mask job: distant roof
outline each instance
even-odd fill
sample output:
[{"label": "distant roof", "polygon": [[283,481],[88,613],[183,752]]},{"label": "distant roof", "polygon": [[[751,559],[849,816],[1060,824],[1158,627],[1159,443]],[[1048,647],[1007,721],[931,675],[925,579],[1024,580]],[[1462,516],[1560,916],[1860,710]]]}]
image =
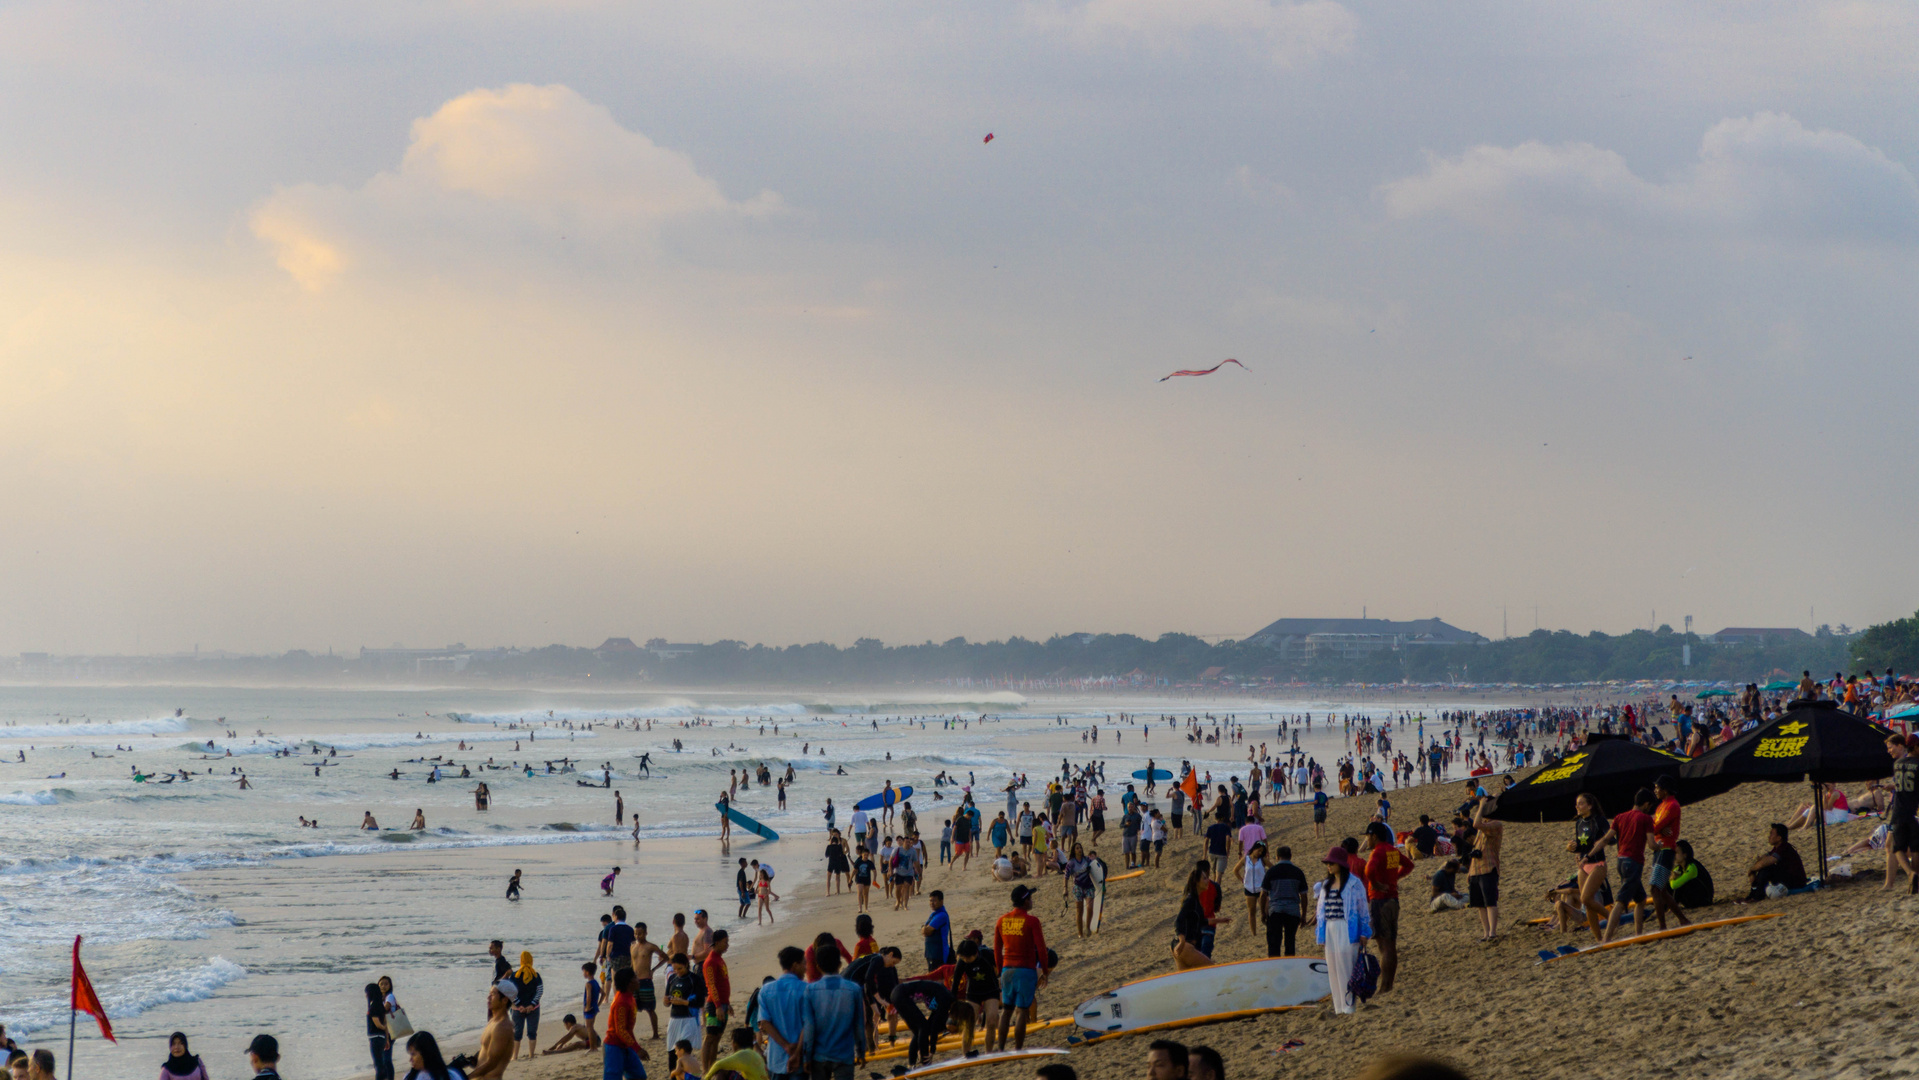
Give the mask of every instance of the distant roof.
[{"label": "distant roof", "polygon": [[1799,628],[1728,627],[1718,632],[1714,637],[1749,637],[1758,638],[1781,637],[1787,638],[1798,637],[1810,637],[1811,635]]},{"label": "distant roof", "polygon": [[597,648],[601,651],[638,651],[639,647],[629,637],[609,637]]},{"label": "distant roof", "polygon": [[1454,627],[1437,618],[1402,621],[1379,619],[1345,619],[1282,618],[1256,632],[1250,639],[1271,638],[1278,639],[1328,633],[1377,635],[1410,639],[1422,639],[1434,644],[1476,643],[1484,640],[1480,635]]}]

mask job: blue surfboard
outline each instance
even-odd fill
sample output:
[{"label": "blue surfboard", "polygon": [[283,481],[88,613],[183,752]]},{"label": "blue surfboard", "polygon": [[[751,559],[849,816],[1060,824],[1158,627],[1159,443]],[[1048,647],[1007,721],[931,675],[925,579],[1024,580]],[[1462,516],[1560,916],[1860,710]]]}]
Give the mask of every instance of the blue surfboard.
[{"label": "blue surfboard", "polygon": [[1135,770],[1132,774],[1133,778],[1141,780],[1151,779],[1156,781],[1173,779],[1173,774],[1168,770],[1155,768],[1150,778],[1146,769]]},{"label": "blue surfboard", "polygon": [[780,838],[775,831],[765,825],[722,802],[715,804],[715,809],[722,811],[729,819],[740,827],[769,841],[776,841]]},{"label": "blue surfboard", "polygon": [[[855,804],[854,809],[868,811],[879,809],[887,805],[886,792],[882,791],[862,799]],[[903,786],[893,789],[892,793],[894,802],[904,801],[912,796],[914,789],[910,786]]]}]

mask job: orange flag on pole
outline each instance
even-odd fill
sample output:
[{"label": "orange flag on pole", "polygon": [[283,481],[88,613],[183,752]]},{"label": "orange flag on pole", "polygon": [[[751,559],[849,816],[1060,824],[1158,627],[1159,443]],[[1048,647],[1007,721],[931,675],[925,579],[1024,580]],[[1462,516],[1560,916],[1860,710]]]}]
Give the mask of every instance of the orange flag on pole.
[{"label": "orange flag on pole", "polygon": [[104,1037],[110,1041],[116,1041],[106,1011],[82,966],[80,955],[81,936],[76,935],[73,947],[73,965],[70,1008],[72,1012],[85,1011],[95,1018]]},{"label": "orange flag on pole", "polygon": [[1197,769],[1188,772],[1181,785],[1187,796],[1192,808],[1190,812],[1197,818],[1201,813],[1200,792],[1197,777]]}]

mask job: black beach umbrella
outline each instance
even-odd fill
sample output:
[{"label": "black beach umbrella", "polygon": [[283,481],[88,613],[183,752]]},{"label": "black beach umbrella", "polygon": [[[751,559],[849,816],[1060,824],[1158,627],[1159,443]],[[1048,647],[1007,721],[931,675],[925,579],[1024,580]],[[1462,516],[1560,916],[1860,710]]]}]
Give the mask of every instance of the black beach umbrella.
[{"label": "black beach umbrella", "polygon": [[1546,766],[1502,792],[1491,816],[1497,820],[1517,822],[1570,821],[1576,817],[1575,797],[1582,792],[1595,796],[1608,816],[1630,808],[1633,796],[1640,788],[1650,788],[1660,775],[1676,776],[1688,759],[1619,737],[1596,736],[1557,764]]},{"label": "black beach umbrella", "polygon": [[[1783,783],[1810,781],[1814,785],[1815,805],[1819,805],[1817,784],[1878,780],[1892,775],[1892,761],[1884,742],[1892,732],[1839,708],[1836,702],[1804,699],[1792,702],[1781,716],[1685,764],[1679,773],[1687,792],[1699,796],[1719,794],[1750,780]],[[1824,813],[1816,815],[1820,878],[1824,876],[1825,855]]]}]

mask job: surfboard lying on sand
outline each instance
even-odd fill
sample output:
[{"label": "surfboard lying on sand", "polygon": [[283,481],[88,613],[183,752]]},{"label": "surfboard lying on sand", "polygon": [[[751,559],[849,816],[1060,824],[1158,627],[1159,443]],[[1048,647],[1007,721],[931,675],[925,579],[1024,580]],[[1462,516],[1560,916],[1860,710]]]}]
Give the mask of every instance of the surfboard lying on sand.
[{"label": "surfboard lying on sand", "polygon": [[914,789],[910,786],[903,786],[891,790],[892,800],[887,800],[887,792],[883,791],[864,798],[854,804],[855,810],[872,811],[908,799],[912,796]]},{"label": "surfboard lying on sand", "polygon": [[[1555,960],[1681,936],[1700,931],[1755,921],[1780,917],[1782,913],[1769,913],[1735,917],[1705,922],[1698,922],[1682,927],[1649,933],[1601,944],[1594,944],[1581,947],[1575,951],[1561,953],[1550,958]],[[1546,963],[1548,959],[1542,958],[1538,963]]]},{"label": "surfboard lying on sand", "polygon": [[1084,1002],[1074,1012],[1074,1020],[1088,1032],[1107,1033],[1229,1013],[1304,1005],[1329,995],[1330,988],[1324,959],[1305,957],[1280,957],[1219,964],[1156,976],[1128,983]]},{"label": "surfboard lying on sand", "polygon": [[1104,880],[1108,883],[1127,880],[1142,876],[1146,873],[1146,869],[1139,869],[1118,875],[1110,876]]},{"label": "surfboard lying on sand", "polygon": [[1279,1006],[1243,1010],[1190,1017],[1134,1028],[1069,1037],[1068,1046],[1084,1046],[1103,1041],[1136,1035],[1254,1018],[1264,1015],[1316,1007],[1313,1003],[1299,1005]]},{"label": "surfboard lying on sand", "polygon": [[[886,1046],[868,1056],[868,1062],[907,1057],[907,1046],[903,1044]],[[1070,1016],[1044,1020],[1038,1020],[1028,1025],[1027,1030],[1029,1034],[1055,1027],[1071,1025],[1074,1020]],[[941,1036],[937,1048],[940,1052],[954,1050],[961,1046],[961,1037],[956,1034]]]},{"label": "surfboard lying on sand", "polygon": [[1019,1050],[983,1053],[976,1057],[923,1066],[905,1073],[907,1077],[926,1076],[980,1066],[1016,1061],[1029,1060],[1067,1055],[1068,1051],[1057,1048],[1029,1048]]},{"label": "surfboard lying on sand", "polygon": [[723,802],[715,804],[715,809],[722,811],[732,822],[750,832],[770,841],[776,841],[780,838],[775,831],[751,817],[742,813]]}]

